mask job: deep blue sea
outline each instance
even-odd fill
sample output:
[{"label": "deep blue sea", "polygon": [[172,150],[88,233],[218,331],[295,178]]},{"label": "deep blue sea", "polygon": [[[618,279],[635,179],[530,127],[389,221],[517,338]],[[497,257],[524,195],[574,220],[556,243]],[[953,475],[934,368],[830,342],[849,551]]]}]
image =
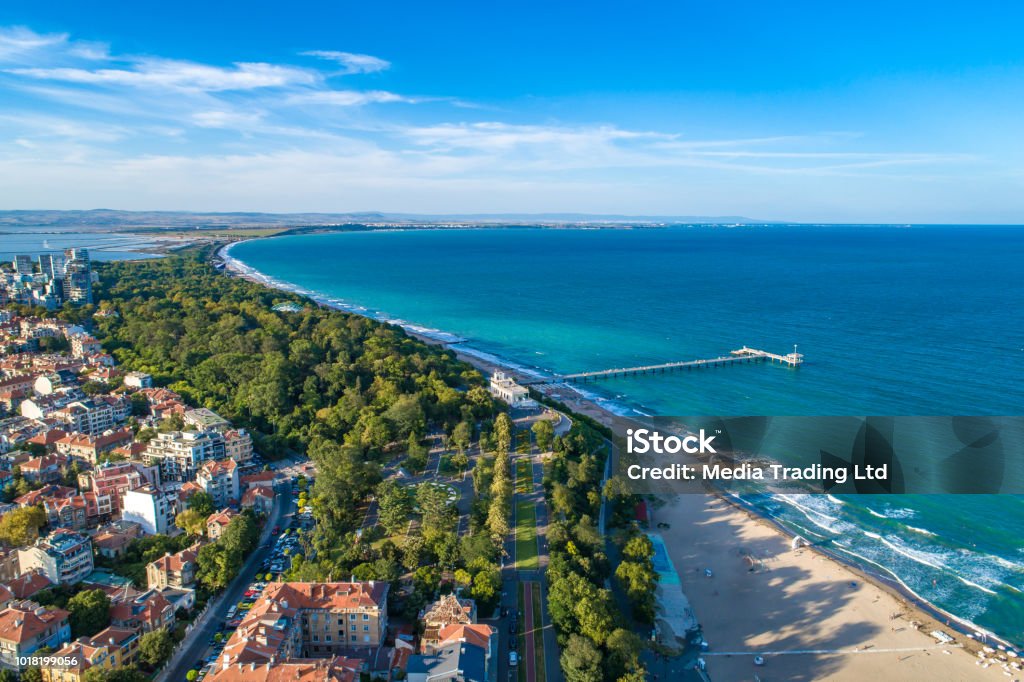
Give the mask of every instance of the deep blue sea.
[{"label": "deep blue sea", "polygon": [[[791,352],[795,343],[807,361],[798,371],[770,365],[740,365],[722,369],[622,379],[588,386],[609,408],[659,415],[1024,415],[1024,228],[966,227],[787,226],[597,230],[507,229],[361,232],[282,237],[236,244],[230,254],[269,277],[366,314],[452,333],[467,340],[464,347],[545,372],[561,373],[718,356],[745,345],[780,353]],[[887,574],[937,606],[1020,645],[1024,638],[1024,496],[840,496],[764,497],[752,502],[810,539],[831,539],[832,548],[871,570]]]}]

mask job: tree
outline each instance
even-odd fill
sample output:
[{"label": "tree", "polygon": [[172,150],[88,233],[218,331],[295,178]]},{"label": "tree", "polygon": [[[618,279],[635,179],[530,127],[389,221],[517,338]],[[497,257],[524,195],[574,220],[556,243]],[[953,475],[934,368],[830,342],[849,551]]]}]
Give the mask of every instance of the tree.
[{"label": "tree", "polygon": [[391,535],[405,529],[411,509],[411,505],[408,492],[393,479],[389,479],[382,482],[377,488],[378,520]]},{"label": "tree", "polygon": [[174,644],[173,639],[169,631],[164,628],[147,633],[140,638],[138,655],[141,662],[152,669],[156,668],[166,660],[173,653]]},{"label": "tree", "polygon": [[511,446],[513,425],[507,413],[501,411],[495,419],[494,428],[494,436],[496,448],[499,454],[506,454]]},{"label": "tree", "polygon": [[412,536],[407,538],[402,547],[402,566],[407,570],[415,570],[421,563],[424,552],[424,541],[422,537],[418,536]]},{"label": "tree", "polygon": [[188,509],[176,516],[175,521],[176,525],[190,535],[196,537],[205,535],[207,530],[206,520],[209,515],[203,515],[194,509]]},{"label": "tree", "polygon": [[94,635],[109,625],[110,621],[109,611],[111,603],[109,596],[102,589],[96,589],[79,592],[68,600],[67,608],[70,613],[70,622],[73,638]]},{"label": "tree", "polygon": [[489,565],[480,569],[473,575],[472,586],[470,591],[472,598],[476,600],[482,611],[486,612],[494,608],[497,604],[500,597],[502,584],[500,571],[497,566]]},{"label": "tree", "polygon": [[21,673],[20,682],[42,682],[43,680],[41,669],[38,667],[27,667]]},{"label": "tree", "polygon": [[212,495],[204,491],[197,491],[191,495],[188,501],[188,509],[194,511],[198,514],[206,518],[215,511],[214,502]]},{"label": "tree", "polygon": [[46,514],[41,506],[33,505],[12,510],[0,517],[0,542],[12,547],[18,547],[33,543],[39,536],[39,530],[46,522]]},{"label": "tree", "polygon": [[567,682],[601,682],[603,678],[601,652],[588,638],[575,634],[571,634],[560,658],[561,667]]},{"label": "tree", "polygon": [[448,489],[438,485],[434,485],[428,482],[419,485],[416,492],[417,502],[420,508],[423,525],[430,528],[447,529],[453,525],[455,516],[454,511],[448,501]]},{"label": "tree", "polygon": [[202,546],[197,557],[197,566],[196,577],[199,582],[210,591],[217,591],[227,586],[241,568],[242,561],[239,553],[226,551],[222,543],[216,542]]},{"label": "tree", "polygon": [[473,428],[471,424],[465,421],[457,423],[451,435],[451,440],[460,454],[464,454],[469,447],[472,438]]},{"label": "tree", "polygon": [[554,429],[550,421],[546,419],[540,419],[532,425],[532,430],[536,439],[538,449],[542,451],[547,451],[551,449],[551,445],[554,437]]}]

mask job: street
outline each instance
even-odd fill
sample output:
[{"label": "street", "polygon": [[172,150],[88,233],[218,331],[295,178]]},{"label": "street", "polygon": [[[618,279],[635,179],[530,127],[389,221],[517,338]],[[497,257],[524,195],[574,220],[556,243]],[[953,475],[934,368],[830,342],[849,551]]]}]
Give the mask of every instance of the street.
[{"label": "street", "polygon": [[273,528],[282,523],[282,519],[291,515],[292,500],[288,482],[275,487],[275,504],[261,534],[259,547],[246,560],[238,574],[228,587],[211,601],[211,606],[201,618],[194,623],[192,630],[187,634],[183,645],[155,678],[155,682],[183,682],[187,673],[206,654],[211,639],[223,623],[226,613],[230,607],[240,601],[244,593],[254,578],[258,569],[271,550],[270,540],[273,535]]}]

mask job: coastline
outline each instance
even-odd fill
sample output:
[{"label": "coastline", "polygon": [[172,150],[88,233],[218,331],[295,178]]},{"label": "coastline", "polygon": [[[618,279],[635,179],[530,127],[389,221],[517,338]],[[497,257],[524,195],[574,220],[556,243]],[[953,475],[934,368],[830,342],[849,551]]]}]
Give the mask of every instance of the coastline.
[{"label": "coastline", "polygon": [[[905,647],[896,647],[892,653],[899,663],[899,652],[920,651],[928,656],[934,650],[952,654],[959,663],[973,659],[956,652],[978,653],[986,645],[972,638],[971,630],[982,630],[929,603],[892,578],[868,571],[837,554],[817,547],[802,547],[797,549],[775,551],[774,560],[787,553],[813,555],[809,566],[803,567],[821,581],[851,584],[860,580],[876,590],[888,601],[901,613],[902,622],[921,623],[913,631],[915,641]],[[319,304],[401,327],[409,335],[431,345],[444,346],[462,360],[486,373],[502,371],[520,381],[535,380],[541,373],[467,346],[459,347],[468,340],[456,335],[373,314],[369,310],[318,294],[264,275],[230,256],[231,247],[244,239],[218,247],[215,255],[224,263],[226,271],[268,287],[305,296]],[[694,497],[707,501],[705,507],[713,506],[713,514],[746,533],[770,532],[770,537],[788,547],[794,534],[774,520],[724,495],[710,493]],[[795,647],[802,653],[779,657],[796,661],[806,656],[844,659],[843,665],[829,673],[829,679],[861,679],[868,675],[879,676],[879,670],[864,668],[858,664],[861,659],[889,656],[870,642],[860,651],[860,645],[849,651],[837,646],[835,651],[824,654],[821,646]],[[565,405],[570,411],[587,416],[606,426],[623,415],[605,406],[602,401],[586,394],[567,384],[545,384],[542,394]],[[677,522],[679,528],[691,528],[706,524],[709,512],[689,509]],[[704,632],[723,651],[744,643],[728,642],[714,635],[715,623],[707,623]],[[929,635],[933,629],[959,635],[955,645],[941,645]],[[948,678],[943,675],[950,667],[951,660],[936,656],[934,662],[942,664],[926,672],[944,679],[966,679],[961,677]],[[713,678],[725,659],[740,660],[743,654],[725,655],[714,652],[710,655],[725,657],[712,659],[709,671]],[[878,618],[876,613],[871,622],[875,633],[894,628],[891,618]],[[715,608],[708,602],[702,610],[699,598],[694,605],[699,621],[702,614],[715,613],[721,608],[721,600]],[[734,605],[750,620],[758,615],[749,603],[739,602]],[[784,679],[819,679],[799,677],[795,668]],[[874,646],[873,657],[854,655],[868,652]],[[907,665],[895,679],[905,679]],[[684,590],[691,599],[690,586],[684,583]],[[973,676],[979,672],[973,665],[968,668]],[[683,575],[683,567],[677,563],[677,569]],[[729,675],[723,679],[742,679]],[[988,633],[994,644],[997,638]],[[773,663],[772,674],[778,672]],[[898,638],[904,641],[909,633]],[[755,651],[745,652],[753,657]],[[716,582],[720,589],[722,580]]]}]

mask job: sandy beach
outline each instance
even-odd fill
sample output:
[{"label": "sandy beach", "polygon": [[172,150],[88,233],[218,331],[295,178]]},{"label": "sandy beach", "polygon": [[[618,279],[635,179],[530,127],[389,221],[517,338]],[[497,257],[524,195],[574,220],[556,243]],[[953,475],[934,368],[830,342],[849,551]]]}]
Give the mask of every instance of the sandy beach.
[{"label": "sandy beach", "polygon": [[[977,664],[980,645],[952,631],[881,584],[811,548],[791,549],[791,540],[767,522],[712,495],[678,495],[654,512],[654,521],[668,523],[671,528],[659,530],[710,647],[705,658],[711,680],[809,681],[814,680],[931,680],[1024,679],[1018,671],[1007,677],[999,661],[986,669]],[[956,644],[942,645],[928,634],[937,629],[955,636]],[[754,655],[763,656],[765,665],[754,666]],[[713,577],[704,575],[709,567]]]},{"label": "sandy beach", "polygon": [[[791,538],[771,523],[710,493],[666,497],[653,513],[652,525],[663,521],[671,527],[660,530],[685,592],[711,646],[705,656],[708,676],[714,681],[907,680],[1024,680],[1024,673],[1002,667],[1007,659],[997,660],[998,651],[989,655],[989,667],[978,666],[981,644],[954,631],[883,583],[810,548],[791,549]],[[545,384],[542,392],[574,411],[609,426],[619,417],[566,385]],[[407,327],[406,333],[428,344],[443,346],[487,375],[500,370],[522,382],[534,376]],[[266,286],[275,286],[221,252],[230,270]],[[942,644],[928,634],[937,629],[954,636],[954,644]],[[754,656],[763,656],[765,665],[754,665]],[[714,577],[704,576],[709,567]]]}]

